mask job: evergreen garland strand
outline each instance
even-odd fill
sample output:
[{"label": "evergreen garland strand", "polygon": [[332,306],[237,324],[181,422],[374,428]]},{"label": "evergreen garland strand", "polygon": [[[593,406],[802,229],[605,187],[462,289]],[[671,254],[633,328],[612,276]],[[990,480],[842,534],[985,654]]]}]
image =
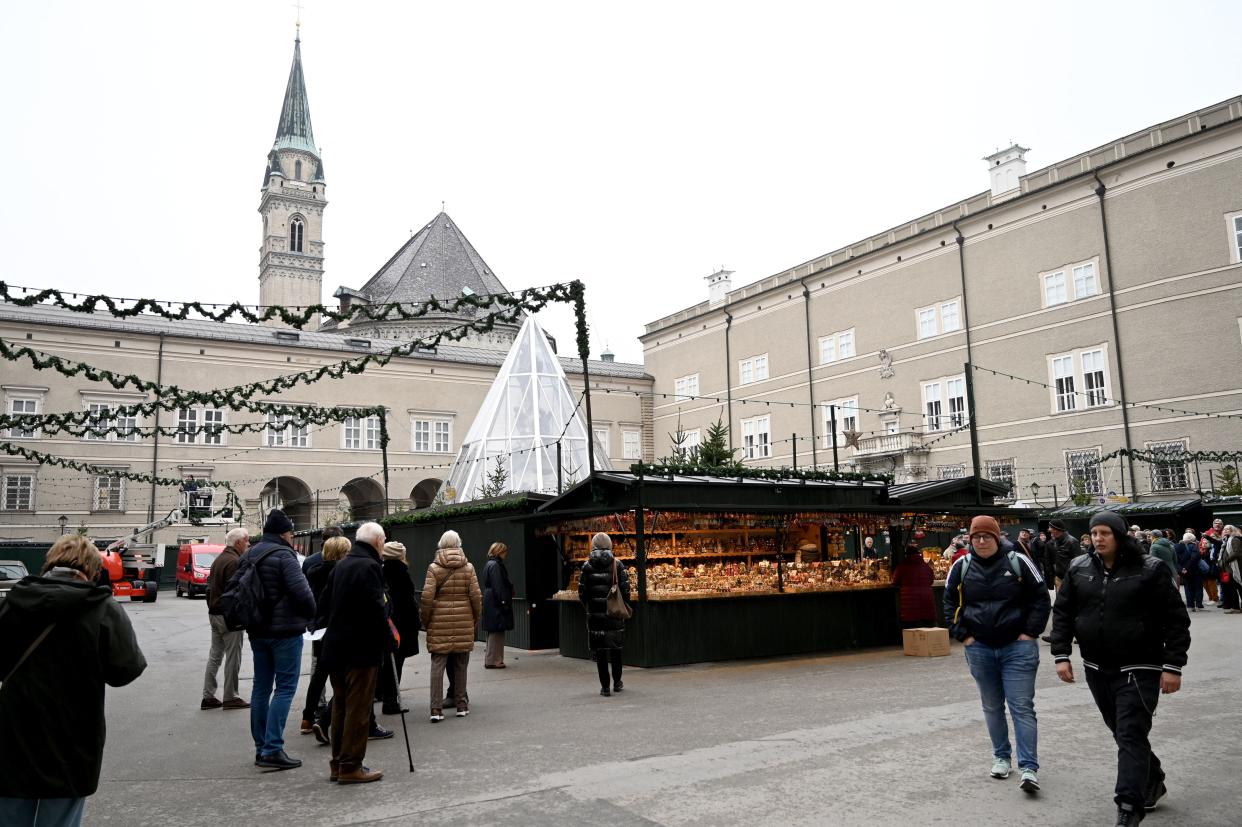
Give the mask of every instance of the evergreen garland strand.
[{"label": "evergreen garland strand", "polygon": [[[157,435],[172,437],[187,434],[195,436],[202,434],[209,435],[223,433],[236,434],[261,432],[270,429],[282,430],[286,427],[303,427],[310,424],[325,425],[329,422],[355,418],[354,416],[341,416],[331,409],[318,408],[313,415],[303,416],[299,407],[287,407],[281,412],[289,415],[277,423],[260,422],[182,426],[123,426],[114,424],[112,411],[107,415],[109,422],[78,424],[62,423],[47,429],[49,433],[65,433],[78,438],[88,437],[105,438],[109,435],[124,436],[136,435],[141,438]],[[0,415],[0,428],[15,427],[25,430],[42,429],[38,415]],[[360,418],[384,413],[383,408],[349,409]],[[386,428],[381,427],[381,441],[386,442]]]},{"label": "evergreen garland strand", "polygon": [[1170,451],[1129,449],[1122,448],[1089,463],[1093,465],[1101,464],[1115,458],[1122,457],[1149,463],[1195,462],[1233,463],[1242,460],[1242,451],[1198,451],[1174,450]]},{"label": "evergreen garland strand", "polygon": [[648,476],[666,476],[670,475],[757,479],[777,481],[796,480],[823,482],[876,482],[891,484],[892,475],[860,472],[816,471],[786,467],[768,468],[741,466],[711,467],[689,463],[663,462],[656,464],[640,463],[630,465],[631,473]]},{"label": "evergreen garland strand", "polygon": [[[98,476],[103,476],[159,485],[182,487],[184,480],[175,478],[161,477],[146,473],[125,471],[104,466],[98,466],[40,452],[9,443],[0,442],[0,449],[10,455],[20,457],[40,465],[49,465],[67,468]],[[199,487],[219,487],[229,492],[237,509],[239,521],[244,515],[241,502],[230,482],[221,480],[198,480]]]},{"label": "evergreen garland strand", "polygon": [[[235,316],[251,323],[260,323],[276,319],[296,329],[303,329],[316,315],[339,322],[346,322],[362,315],[367,321],[414,320],[432,314],[458,315],[497,306],[511,310],[530,310],[529,305],[571,301],[572,283],[530,288],[515,293],[462,295],[447,301],[432,297],[418,304],[391,302],[380,305],[356,304],[343,311],[316,304],[298,308],[288,308],[280,305],[260,306],[260,313],[236,301],[217,311],[218,304],[205,304],[198,301],[164,301],[149,299],[115,299],[103,294],[86,295],[80,302],[68,299],[63,291],[53,288],[30,292],[33,288],[19,287],[0,280],[0,301],[24,307],[47,303],[76,313],[93,314],[102,309],[116,318],[130,318],[144,314],[154,314],[169,320],[180,321],[191,318],[191,312],[215,322],[224,322]],[[22,291],[26,295],[16,295],[13,291]],[[132,306],[121,306],[132,301]]]}]

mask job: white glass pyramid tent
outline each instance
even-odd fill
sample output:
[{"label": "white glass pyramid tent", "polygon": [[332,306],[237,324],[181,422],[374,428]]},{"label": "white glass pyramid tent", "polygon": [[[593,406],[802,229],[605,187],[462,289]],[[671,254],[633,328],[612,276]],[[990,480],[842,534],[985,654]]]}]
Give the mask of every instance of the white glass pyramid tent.
[{"label": "white glass pyramid tent", "polygon": [[[510,492],[557,493],[557,441],[560,445],[561,481],[565,488],[589,476],[587,444],[588,435],[584,410],[579,404],[579,394],[572,392],[558,359],[544,333],[532,316],[527,317],[461,446],[441,491],[444,503],[463,502]],[[595,448],[595,470],[611,470],[611,465],[597,442]],[[499,485],[498,466],[504,466],[506,479]]]}]

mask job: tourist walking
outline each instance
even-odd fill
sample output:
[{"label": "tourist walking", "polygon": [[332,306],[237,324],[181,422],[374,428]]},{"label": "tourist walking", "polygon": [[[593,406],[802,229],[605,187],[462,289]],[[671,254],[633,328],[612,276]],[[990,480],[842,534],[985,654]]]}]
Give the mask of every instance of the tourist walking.
[{"label": "tourist walking", "polygon": [[1242,613],[1242,537],[1235,526],[1223,525],[1221,548],[1219,555],[1220,578],[1222,593],[1222,603],[1226,614],[1235,614]]},{"label": "tourist walking", "polygon": [[[313,733],[320,744],[330,744],[331,718],[331,704],[326,702],[325,692],[329,679],[329,671],[321,661],[323,642],[322,637],[312,641],[311,673],[301,723],[301,734]],[[323,613],[323,595],[329,578],[337,563],[345,557],[353,544],[339,532],[325,540],[316,563],[308,568],[304,562],[303,568],[316,603],[318,615]],[[320,628],[317,621],[309,629],[313,632]],[[310,564],[314,554],[305,561]]]},{"label": "tourist walking", "polygon": [[935,578],[933,569],[926,563],[918,546],[911,544],[906,546],[903,560],[893,569],[892,582],[899,590],[899,617],[902,629],[936,627],[935,606],[932,586]]},{"label": "tourist walking", "polygon": [[[241,557],[250,548],[249,532],[241,527],[230,530],[225,536],[225,549],[212,562],[207,581],[207,599],[208,617],[211,630],[211,641],[204,679],[201,709],[208,710],[222,707],[226,709],[246,709],[251,705],[238,695],[238,685],[242,644],[244,631],[229,631],[223,617],[219,612],[219,600],[237,567]],[[216,697],[217,677],[222,661],[224,666],[223,701]]]},{"label": "tourist walking", "polygon": [[[367,768],[363,763],[373,724],[372,707],[379,667],[396,643],[390,630],[380,553],[385,541],[384,530],[377,522],[366,522],[358,526],[351,549],[334,567],[325,586],[316,623],[324,629],[321,662],[328,671],[333,690],[330,773],[329,780],[343,784],[368,783],[380,780],[384,773]],[[391,737],[391,732],[385,730],[385,737]]]},{"label": "tourist walking", "polygon": [[479,584],[473,565],[467,561],[458,532],[445,531],[439,541],[436,557],[428,568],[422,593],[421,616],[426,632],[428,649],[432,656],[430,683],[430,722],[436,723],[444,720],[442,709],[444,672],[450,654],[456,655],[452,684],[457,717],[466,717],[470,712],[467,697],[467,674],[470,654],[474,649],[475,633],[482,611],[482,597]]},{"label": "tourist walking", "polygon": [[1117,825],[1137,825],[1166,792],[1165,773],[1147,738],[1160,695],[1178,692],[1190,642],[1190,618],[1164,563],[1143,553],[1138,540],[1127,534],[1124,521],[1115,512],[1101,511],[1090,522],[1094,550],[1074,561],[1058,594],[1053,613],[1052,650],[1059,679],[1072,684],[1075,680],[1070,658],[1073,640],[1079,644],[1088,684],[1096,704],[1118,747],[1118,762],[1114,800],[1118,808]]},{"label": "tourist walking", "polygon": [[247,628],[254,663],[251,703],[251,733],[256,748],[255,765],[266,769],[283,770],[301,767],[302,760],[289,757],[284,748],[284,731],[291,705],[297,692],[303,644],[303,635],[315,616],[315,601],[292,546],[294,524],[280,509],[272,509],[265,520],[261,540],[252,546],[243,559],[250,561],[261,581],[265,599],[260,607],[261,621]]},{"label": "tourist walking", "polygon": [[1194,613],[1203,608],[1203,577],[1209,566],[1200,556],[1198,540],[1193,532],[1188,530],[1175,548],[1187,609]]},{"label": "tourist walking", "polygon": [[485,668],[506,668],[504,661],[504,647],[505,633],[514,627],[513,600],[514,588],[505,564],[508,552],[507,544],[497,542],[491,545],[484,571],[483,584],[483,628],[486,634]]},{"label": "tourist walking", "polygon": [[[611,538],[606,533],[596,533],[592,539],[592,550],[581,570],[578,587],[579,599],[583,603],[587,618],[588,646],[596,662],[602,697],[623,691],[622,667],[626,620],[609,616],[607,610],[609,591],[615,583],[625,604],[631,607],[631,597],[629,579],[626,569],[614,557]],[[609,666],[612,670],[610,691]]]},{"label": "tourist walking", "polygon": [[41,575],[21,578],[0,603],[0,816],[2,825],[80,825],[87,797],[97,792],[105,741],[105,686],[122,687],[140,677],[147,665],[125,610],[113,599],[111,591],[94,583],[101,565],[101,555],[91,540],[77,534],[59,537],[47,553]]},{"label": "tourist walking", "polygon": [[993,754],[991,777],[1005,780],[1012,771],[1012,749],[1005,712],[1006,704],[1013,720],[1022,791],[1033,794],[1038,791],[1037,720],[1033,702],[1040,655],[1038,639],[1046,626],[1050,610],[1049,593],[1035,564],[1003,542],[996,519],[983,515],[973,518],[970,529],[971,551],[951,567],[946,582],[943,608],[952,636],[964,644],[965,658],[978,687]]},{"label": "tourist walking", "polygon": [[1052,561],[1056,580],[1056,587],[1059,588],[1071,561],[1082,553],[1079,541],[1067,532],[1064,524],[1059,521],[1051,521],[1049,527],[1051,536],[1048,544],[1051,550]]},{"label": "tourist walking", "polygon": [[386,542],[380,553],[385,584],[388,597],[390,618],[400,637],[400,646],[393,652],[387,653],[379,674],[380,696],[383,703],[381,710],[384,715],[393,715],[408,712],[401,702],[399,687],[405,659],[419,654],[420,619],[414,584],[409,571],[406,548],[401,542]]}]

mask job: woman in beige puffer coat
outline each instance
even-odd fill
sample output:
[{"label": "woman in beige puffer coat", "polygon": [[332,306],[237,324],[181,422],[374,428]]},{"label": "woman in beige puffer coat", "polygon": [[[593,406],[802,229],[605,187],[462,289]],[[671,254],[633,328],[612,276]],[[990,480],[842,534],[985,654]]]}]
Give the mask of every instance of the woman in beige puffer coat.
[{"label": "woman in beige puffer coat", "polygon": [[454,655],[454,672],[451,683],[455,692],[456,717],[464,717],[469,714],[466,685],[469,656],[474,647],[476,630],[482,611],[482,595],[473,565],[467,561],[459,535],[453,531],[446,531],[440,539],[435,560],[428,568],[422,593],[421,618],[426,631],[427,647],[433,657],[430,684],[430,719],[432,723],[442,721],[443,677],[450,654]]}]

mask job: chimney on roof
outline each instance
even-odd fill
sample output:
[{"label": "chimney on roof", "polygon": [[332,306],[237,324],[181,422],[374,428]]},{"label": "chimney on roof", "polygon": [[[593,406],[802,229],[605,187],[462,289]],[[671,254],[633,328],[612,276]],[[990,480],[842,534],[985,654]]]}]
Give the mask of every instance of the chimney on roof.
[{"label": "chimney on roof", "polygon": [[728,293],[731,289],[731,277],[734,271],[727,271],[723,268],[704,278],[708,281],[709,291],[709,304],[715,305],[725,301]]},{"label": "chimney on roof", "polygon": [[1026,174],[1026,164],[1024,156],[1029,149],[1015,143],[1008,147],[984,158],[988,164],[991,180],[991,193],[994,200],[1004,200],[1019,195],[1021,177]]}]

